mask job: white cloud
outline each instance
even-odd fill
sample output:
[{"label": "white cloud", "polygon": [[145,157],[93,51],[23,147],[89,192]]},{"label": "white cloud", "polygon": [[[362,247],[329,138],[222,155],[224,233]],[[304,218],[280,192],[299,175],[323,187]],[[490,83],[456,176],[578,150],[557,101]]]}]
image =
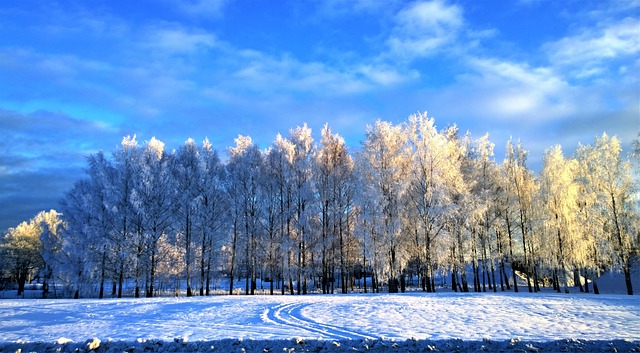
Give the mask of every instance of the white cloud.
[{"label": "white cloud", "polygon": [[244,57],[247,61],[241,64],[240,69],[236,71],[234,75],[237,79],[235,86],[241,89],[254,90],[263,94],[276,93],[306,93],[311,92],[323,95],[338,95],[359,93],[369,89],[369,84],[345,70],[333,68],[320,62],[302,62],[288,56],[277,58],[256,52],[251,52],[249,57]]},{"label": "white cloud", "polygon": [[415,71],[411,71],[407,73],[400,72],[393,67],[367,64],[365,64],[358,67],[356,71],[360,73],[374,84],[382,86],[393,86],[419,77],[419,73]]},{"label": "white cloud", "polygon": [[494,58],[468,58],[460,63],[460,69],[466,69],[465,73],[457,75],[453,83],[445,87],[423,90],[414,98],[416,106],[434,113],[438,116],[452,119],[451,123],[458,122],[481,129],[481,133],[506,129],[516,129],[524,132],[528,129],[532,129],[574,116],[583,110],[594,108],[601,101],[579,102],[581,90],[568,84],[550,68],[542,67],[532,67],[526,63]]},{"label": "white cloud", "polygon": [[602,74],[608,71],[609,63],[617,59],[636,58],[640,50],[640,21],[636,18],[626,18],[622,20],[594,28],[585,28],[577,35],[565,37],[557,41],[547,44],[545,48],[553,65],[568,67],[574,77],[581,78],[587,78]]},{"label": "white cloud", "polygon": [[417,2],[402,10],[396,15],[395,20],[396,25],[386,43],[395,55],[402,56],[408,58],[432,56],[439,49],[455,40],[459,31],[464,23],[462,9],[455,5],[448,5],[438,0],[427,2]]},{"label": "white cloud", "polygon": [[212,34],[204,31],[187,29],[174,26],[168,26],[164,27],[154,27],[148,30],[147,34],[143,41],[148,47],[170,54],[191,54],[201,50],[214,47],[216,44],[216,37]]}]

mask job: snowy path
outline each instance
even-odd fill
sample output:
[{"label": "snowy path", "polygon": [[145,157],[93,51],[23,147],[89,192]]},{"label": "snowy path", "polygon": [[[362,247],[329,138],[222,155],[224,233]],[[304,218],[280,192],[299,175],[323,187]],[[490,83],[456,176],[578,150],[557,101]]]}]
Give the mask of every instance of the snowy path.
[{"label": "snowy path", "polygon": [[398,295],[361,295],[257,296],[253,297],[227,296],[184,298],[53,300],[0,300],[0,342],[31,341],[52,342],[63,336],[78,343],[93,338],[134,341],[138,339],[172,341],[176,338],[184,338],[190,341],[205,341],[229,339],[278,340],[296,338],[334,340],[357,340],[382,338],[396,340],[417,339],[440,340],[458,339],[480,341],[484,339],[505,340],[516,338],[532,341],[549,341],[563,339],[600,340],[623,339],[640,340],[640,296],[605,295],[504,293],[506,294],[413,293]]},{"label": "snowy path", "polygon": [[311,303],[289,303],[285,304],[281,304],[266,310],[263,316],[263,322],[272,323],[287,327],[293,327],[299,329],[317,337],[334,339],[338,340],[351,339],[376,339],[376,336],[365,334],[341,327],[317,322],[302,313],[302,309],[305,309],[312,305]]}]

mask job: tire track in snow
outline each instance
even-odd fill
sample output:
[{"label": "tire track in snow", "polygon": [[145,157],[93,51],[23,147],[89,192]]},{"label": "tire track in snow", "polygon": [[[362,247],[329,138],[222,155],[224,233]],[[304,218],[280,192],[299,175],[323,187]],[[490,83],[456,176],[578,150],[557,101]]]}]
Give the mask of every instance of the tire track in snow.
[{"label": "tire track in snow", "polygon": [[376,340],[374,336],[347,329],[337,326],[327,324],[319,323],[303,315],[301,310],[310,305],[309,303],[289,303],[279,305],[266,309],[262,316],[263,321],[272,323],[279,325],[302,330],[315,334],[319,334],[323,338],[336,339],[340,340],[345,339],[365,339]]}]

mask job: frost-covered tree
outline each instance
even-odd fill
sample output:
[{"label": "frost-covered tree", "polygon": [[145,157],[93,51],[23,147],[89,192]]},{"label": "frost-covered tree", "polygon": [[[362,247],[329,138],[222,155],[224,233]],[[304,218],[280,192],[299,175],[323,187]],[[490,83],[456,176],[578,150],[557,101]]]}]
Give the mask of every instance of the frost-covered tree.
[{"label": "frost-covered tree", "polygon": [[43,284],[43,297],[47,297],[48,291],[48,285],[53,276],[54,256],[59,250],[58,230],[62,225],[59,215],[55,210],[41,212],[29,221],[25,221],[13,228],[9,228],[0,241],[0,253],[3,259],[4,270],[8,272],[11,278],[18,286],[17,295],[20,296],[24,294],[26,283],[38,276],[42,278]]},{"label": "frost-covered tree", "polygon": [[135,255],[136,246],[135,225],[139,219],[139,215],[132,206],[131,198],[134,187],[134,178],[138,167],[137,162],[138,145],[135,136],[125,136],[120,145],[113,153],[113,162],[100,161],[98,178],[101,178],[100,185],[104,187],[104,202],[107,214],[105,218],[106,224],[104,234],[108,236],[110,245],[107,249],[111,252],[109,258],[112,262],[113,273],[115,278],[112,289],[112,295],[116,294],[116,281],[117,283],[117,297],[122,298],[125,277],[128,277],[130,270],[128,266]]},{"label": "frost-covered tree", "polygon": [[131,202],[136,211],[140,216],[143,229],[141,243],[143,247],[142,251],[145,274],[145,293],[147,297],[153,297],[155,293],[157,277],[158,249],[158,243],[161,237],[169,233],[173,224],[173,216],[177,209],[178,196],[175,191],[176,186],[174,177],[171,170],[172,155],[164,151],[164,143],[154,137],[148,141],[139,156],[137,174]]},{"label": "frost-covered tree", "polygon": [[39,222],[40,230],[40,240],[41,244],[40,251],[40,256],[43,261],[43,267],[41,271],[42,281],[42,298],[47,298],[49,294],[51,281],[55,283],[54,273],[57,272],[63,263],[64,259],[61,255],[63,246],[62,231],[65,226],[63,221],[60,218],[60,214],[54,210],[40,212],[35,218],[35,222]]},{"label": "frost-covered tree", "polygon": [[[59,258],[61,258],[61,265],[56,276],[60,282],[75,288],[75,292],[79,298],[81,286],[84,282],[99,281],[99,299],[104,297],[105,282],[107,275],[107,260],[109,239],[101,233],[108,227],[104,218],[107,213],[105,204],[97,201],[104,199],[103,190],[95,188],[96,184],[90,179],[82,179],[77,181],[60,202],[60,207],[66,226],[62,231],[62,248]],[[91,161],[96,155],[87,158]]]},{"label": "frost-covered tree", "polygon": [[116,275],[115,265],[116,261],[115,250],[115,233],[110,206],[111,196],[108,189],[114,174],[112,164],[101,151],[88,157],[87,179],[82,179],[75,183],[72,189],[67,192],[61,203],[61,210],[67,225],[64,236],[64,252],[67,256],[66,271],[67,282],[74,284],[78,295],[80,290],[80,285],[84,279],[90,280],[94,278],[99,279],[99,298],[103,298],[105,294],[105,287],[107,279],[114,279]]},{"label": "frost-covered tree", "polygon": [[[358,191],[355,196],[355,203],[358,210],[355,229],[355,233],[362,244],[362,270],[365,276],[369,275],[371,279],[371,292],[378,293],[381,285],[382,267],[386,263],[386,259],[382,246],[382,235],[380,231],[383,217],[382,210],[377,203],[377,189],[372,187],[371,181],[372,173],[367,170],[371,166],[365,154],[360,151],[355,156],[355,186]],[[366,279],[365,284],[364,291],[367,292]]]},{"label": "frost-covered tree", "polygon": [[404,133],[408,138],[411,155],[411,164],[407,196],[409,206],[416,218],[409,218],[409,223],[415,225],[417,252],[416,258],[423,276],[423,290],[430,292],[435,291],[434,273],[435,261],[435,242],[445,227],[447,214],[454,205],[456,196],[460,193],[463,181],[460,163],[459,148],[455,139],[449,139],[446,131],[442,133],[437,131],[434,120],[425,113],[410,116],[406,124]]},{"label": "frost-covered tree", "polygon": [[295,214],[293,193],[294,189],[292,180],[293,170],[292,166],[295,148],[295,144],[278,134],[276,138],[268,152],[266,164],[266,174],[276,185],[277,191],[277,195],[276,199],[278,216],[277,220],[280,237],[278,245],[281,256],[280,262],[281,274],[281,288],[282,294],[285,294],[285,281],[288,281],[288,287],[292,295],[294,293],[293,278],[293,269],[295,254],[293,224]]},{"label": "frost-covered tree", "polygon": [[292,236],[294,237],[296,244],[297,282],[297,294],[307,294],[308,286],[308,267],[310,260],[308,245],[311,234],[311,228],[310,223],[313,216],[311,212],[315,196],[313,192],[312,177],[313,149],[313,139],[311,129],[305,124],[290,130],[288,139],[292,145],[291,171],[290,178],[292,190],[293,220]]},{"label": "frost-covered tree", "polygon": [[[465,178],[465,187],[469,188],[469,194],[465,202],[466,214],[471,221],[468,225],[470,233],[471,247],[471,256],[475,290],[486,292],[487,283],[489,288],[497,291],[495,276],[496,268],[495,268],[497,253],[501,253],[502,245],[500,232],[496,230],[498,193],[499,171],[492,158],[494,145],[489,141],[488,134],[474,140],[468,135],[464,137],[465,152],[463,160]],[[501,282],[504,271],[504,261],[500,263]]]},{"label": "frost-covered tree", "polygon": [[577,180],[577,161],[564,158],[560,145],[556,145],[545,152],[543,169],[540,177],[542,204],[544,218],[548,236],[546,244],[543,248],[550,252],[546,257],[546,262],[553,266],[554,278],[554,284],[559,292],[562,285],[568,291],[567,271],[580,263],[580,258],[584,256],[582,249],[583,243],[579,237],[579,224],[577,224],[579,187]]},{"label": "frost-covered tree", "polygon": [[[229,178],[229,183],[233,185],[229,189],[234,221],[234,249],[239,243],[244,246],[244,259],[243,268],[246,280],[245,285],[245,294],[254,294],[256,289],[256,281],[259,263],[258,254],[259,239],[261,228],[259,223],[261,215],[260,177],[263,169],[262,153],[249,136],[240,136],[235,140],[236,146],[229,148],[230,159],[227,166]],[[233,256],[235,261],[235,253]]]},{"label": "frost-covered tree", "polygon": [[[321,283],[323,293],[333,293],[333,283],[329,278],[335,278],[335,260],[339,262],[342,293],[347,293],[348,260],[347,256],[348,240],[353,217],[354,183],[354,162],[349,154],[344,139],[337,134],[333,134],[326,124],[321,133],[320,145],[315,156],[314,183],[320,209],[321,235],[320,239],[321,247],[321,266],[322,278]],[[334,256],[337,246],[338,252],[338,259]]]},{"label": "frost-covered tree", "polygon": [[636,220],[638,214],[632,196],[632,187],[631,164],[622,160],[620,141],[615,137],[609,137],[606,133],[596,139],[593,145],[581,145],[576,153],[577,159],[581,166],[581,176],[580,180],[588,194],[592,194],[595,201],[592,206],[603,216],[604,224],[604,232],[608,237],[611,253],[602,255],[608,255],[624,274],[626,288],[629,295],[633,294],[631,278],[631,269],[632,251],[637,245],[632,233],[637,230]]},{"label": "frost-covered tree", "polygon": [[386,274],[388,280],[390,292],[398,292],[402,253],[404,243],[402,239],[402,221],[401,216],[403,211],[401,205],[407,189],[407,176],[410,162],[409,155],[406,145],[406,136],[402,130],[402,126],[395,126],[388,122],[378,121],[372,126],[368,126],[365,140],[362,147],[363,169],[364,177],[368,183],[367,187],[371,188],[370,196],[374,198],[372,202],[381,208],[381,221],[377,230],[386,252],[385,256],[387,265]]},{"label": "frost-covered tree", "polygon": [[[514,201],[516,209],[516,223],[520,229],[522,253],[523,257],[522,265],[522,269],[527,279],[527,283],[529,292],[533,292],[537,283],[537,270],[534,262],[535,256],[532,252],[533,246],[531,236],[532,223],[533,199],[537,188],[533,176],[526,166],[526,160],[527,152],[520,143],[514,145],[513,141],[509,140],[506,147],[505,170],[507,174],[506,186]],[[532,273],[534,278],[532,284]],[[512,261],[512,266],[516,265]]]},{"label": "frost-covered tree", "polygon": [[201,196],[199,192],[199,187],[202,176],[201,166],[202,164],[200,152],[194,140],[189,138],[176,153],[172,168],[176,186],[176,192],[178,196],[178,210],[175,215],[175,220],[178,225],[178,231],[184,238],[184,253],[185,275],[187,296],[193,296],[192,285],[192,270],[194,254],[193,243],[194,245],[194,224],[197,220],[198,207],[201,203]]},{"label": "frost-covered tree", "polygon": [[227,220],[228,200],[224,188],[224,184],[226,176],[226,171],[216,151],[207,138],[201,146],[201,156],[202,160],[201,169],[202,175],[199,186],[199,190],[201,197],[201,203],[198,209],[198,229],[201,235],[200,258],[200,284],[199,291],[201,295],[210,295],[212,272],[215,262],[220,260],[215,249],[222,247],[227,241],[223,230]]},{"label": "frost-covered tree", "polygon": [[[265,152],[264,159],[264,167],[260,182],[263,198],[263,202],[262,206],[263,210],[262,226],[266,234],[267,246],[265,263],[267,272],[270,294],[273,295],[275,283],[283,280],[284,270],[283,249],[282,245],[285,241],[285,227],[283,222],[283,218],[285,200],[284,191],[284,186],[280,181],[282,170],[282,157],[278,150],[273,145]],[[284,292],[284,283],[282,283],[282,289]]]}]

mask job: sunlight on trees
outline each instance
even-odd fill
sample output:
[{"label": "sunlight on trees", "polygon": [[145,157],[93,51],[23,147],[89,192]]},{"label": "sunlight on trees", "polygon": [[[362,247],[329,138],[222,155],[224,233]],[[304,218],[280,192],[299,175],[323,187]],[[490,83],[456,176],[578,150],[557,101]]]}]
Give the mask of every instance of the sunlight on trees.
[{"label": "sunlight on trees", "polygon": [[[316,143],[307,124],[291,129],[287,137],[279,136],[263,151],[248,136],[238,136],[224,163],[207,139],[198,145],[192,138],[171,152],[156,137],[143,144],[128,135],[110,155],[99,152],[88,156],[86,174],[67,192],[60,205],[61,214],[51,209],[5,232],[0,242],[0,285],[5,288],[15,287],[21,296],[30,283],[42,291],[42,297],[105,297],[173,295],[209,295],[219,291],[250,294],[289,294],[405,291],[409,285],[430,293],[444,285],[456,291],[516,291],[526,283],[528,291],[535,292],[546,286],[561,292],[574,285],[584,291],[598,293],[598,278],[606,271],[621,271],[628,294],[633,294],[631,269],[640,254],[639,186],[631,162],[623,159],[619,139],[604,134],[595,138],[593,145],[580,145],[574,156],[566,157],[559,145],[545,150],[543,170],[536,176],[527,166],[527,151],[520,142],[507,141],[505,160],[497,163],[488,134],[477,138],[459,132],[456,125],[438,129],[434,119],[420,112],[400,124],[378,121],[368,127],[360,150],[351,153],[343,138],[325,125]],[[630,158],[640,165],[640,142],[636,140]]]}]

